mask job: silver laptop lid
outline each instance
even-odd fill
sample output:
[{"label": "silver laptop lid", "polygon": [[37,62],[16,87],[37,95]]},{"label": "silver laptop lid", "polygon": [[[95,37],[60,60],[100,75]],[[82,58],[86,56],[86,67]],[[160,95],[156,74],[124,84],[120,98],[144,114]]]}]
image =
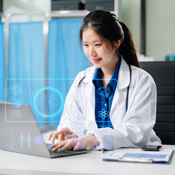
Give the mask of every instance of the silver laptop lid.
[{"label": "silver laptop lid", "polygon": [[[0,103],[0,149],[15,152],[32,155],[50,158],[50,155],[39,128],[31,109],[29,105],[24,105],[24,104],[17,108],[14,107],[12,103]],[[20,116],[23,115],[23,121],[21,121]]]}]

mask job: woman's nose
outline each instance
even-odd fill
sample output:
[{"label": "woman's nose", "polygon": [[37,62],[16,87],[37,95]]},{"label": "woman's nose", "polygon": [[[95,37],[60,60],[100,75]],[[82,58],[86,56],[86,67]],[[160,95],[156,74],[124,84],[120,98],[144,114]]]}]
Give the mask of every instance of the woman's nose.
[{"label": "woman's nose", "polygon": [[90,47],[89,54],[90,57],[95,57],[96,55],[96,53],[93,47]]}]

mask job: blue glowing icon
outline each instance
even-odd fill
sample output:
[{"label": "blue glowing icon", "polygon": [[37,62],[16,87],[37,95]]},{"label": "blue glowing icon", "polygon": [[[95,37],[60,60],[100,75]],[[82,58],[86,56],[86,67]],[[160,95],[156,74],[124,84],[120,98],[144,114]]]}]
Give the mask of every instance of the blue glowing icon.
[{"label": "blue glowing icon", "polygon": [[[40,116],[49,118],[57,116],[62,110],[63,109],[64,101],[63,97],[59,90],[55,89],[57,88],[49,87],[45,87],[36,92],[36,93],[34,97],[33,102],[34,108],[35,110]],[[44,111],[47,107],[48,109],[47,111],[50,113],[46,114],[44,112]]]},{"label": "blue glowing icon", "polygon": [[9,91],[10,90],[12,95],[19,95],[22,91],[21,87],[17,84],[14,85],[9,87]]},{"label": "blue glowing icon", "polygon": [[12,134],[14,134],[12,129],[10,128],[8,129],[6,129],[5,132],[6,137],[6,141],[5,144],[4,142],[2,146],[4,149],[13,150],[14,140],[14,135]]},{"label": "blue glowing icon", "polygon": [[13,135],[13,130],[11,128],[10,126],[10,128],[5,130],[5,135]]},{"label": "blue glowing icon", "polygon": [[11,110],[11,117],[21,117],[21,110]]},{"label": "blue glowing icon", "polygon": [[108,111],[107,111],[104,109],[101,110],[103,111],[98,111],[99,114],[98,117],[101,117],[104,121],[106,116],[107,118],[108,116]]},{"label": "blue glowing icon", "polygon": [[103,141],[106,142],[111,142],[112,141],[112,137],[110,136],[106,136],[108,135],[104,136],[103,137]]},{"label": "blue glowing icon", "polygon": [[28,148],[30,148],[31,138],[30,134],[29,132],[26,140],[26,141],[28,144]]},{"label": "blue glowing icon", "polygon": [[23,148],[23,143],[24,145],[25,139],[23,134],[22,132],[19,138],[21,148]]},{"label": "blue glowing icon", "polygon": [[104,97],[104,98],[108,98],[110,96],[111,92],[110,88],[106,87],[106,90],[104,87],[100,87],[97,91],[97,95],[98,94]]},{"label": "blue glowing icon", "polygon": [[12,101],[12,105],[16,108],[19,108],[20,107],[22,103],[20,99],[18,98]]},{"label": "blue glowing icon", "polygon": [[42,144],[44,140],[43,139],[40,135],[36,136],[35,135],[34,141],[36,145],[41,145]]}]

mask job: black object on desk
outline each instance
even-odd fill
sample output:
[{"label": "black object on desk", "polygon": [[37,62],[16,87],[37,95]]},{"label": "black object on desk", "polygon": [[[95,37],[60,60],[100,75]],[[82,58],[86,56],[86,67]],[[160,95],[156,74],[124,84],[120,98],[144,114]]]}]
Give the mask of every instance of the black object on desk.
[{"label": "black object on desk", "polygon": [[146,151],[159,151],[162,146],[152,145],[146,145],[140,148],[143,150]]}]

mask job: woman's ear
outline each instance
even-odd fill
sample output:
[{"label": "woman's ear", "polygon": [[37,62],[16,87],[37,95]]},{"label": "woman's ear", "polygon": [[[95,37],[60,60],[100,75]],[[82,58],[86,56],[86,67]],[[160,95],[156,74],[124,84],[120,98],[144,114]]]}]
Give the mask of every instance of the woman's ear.
[{"label": "woman's ear", "polygon": [[119,40],[115,42],[115,48],[118,49],[119,48],[121,44],[121,40]]}]

